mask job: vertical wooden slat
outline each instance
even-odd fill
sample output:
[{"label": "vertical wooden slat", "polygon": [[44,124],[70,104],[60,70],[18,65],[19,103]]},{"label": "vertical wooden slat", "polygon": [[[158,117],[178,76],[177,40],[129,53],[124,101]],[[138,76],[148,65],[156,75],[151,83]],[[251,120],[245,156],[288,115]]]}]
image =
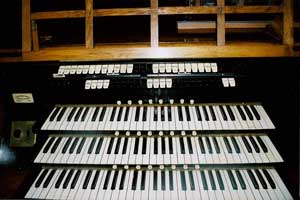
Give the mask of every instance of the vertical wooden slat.
[{"label": "vertical wooden slat", "polygon": [[22,52],[30,52],[31,50],[31,24],[30,11],[31,13],[30,4],[30,0],[22,0]]},{"label": "vertical wooden slat", "polygon": [[294,42],[293,33],[293,0],[284,0],[283,3],[283,23],[283,43],[287,45],[292,46]]},{"label": "vertical wooden slat", "polygon": [[39,43],[38,32],[37,25],[35,21],[32,21],[32,40],[33,50],[35,51],[39,51]]},{"label": "vertical wooden slat", "polygon": [[86,0],[86,8],[85,25],[85,40],[86,48],[93,48],[94,39],[93,38],[93,0]]},{"label": "vertical wooden slat", "polygon": [[159,41],[158,24],[158,0],[151,0],[151,17],[150,21],[151,25],[150,30],[151,28],[151,47],[158,47],[159,45]]},{"label": "vertical wooden slat", "polygon": [[217,44],[218,46],[222,46],[225,45],[225,10],[225,0],[217,0],[217,5],[218,9],[217,14]]}]

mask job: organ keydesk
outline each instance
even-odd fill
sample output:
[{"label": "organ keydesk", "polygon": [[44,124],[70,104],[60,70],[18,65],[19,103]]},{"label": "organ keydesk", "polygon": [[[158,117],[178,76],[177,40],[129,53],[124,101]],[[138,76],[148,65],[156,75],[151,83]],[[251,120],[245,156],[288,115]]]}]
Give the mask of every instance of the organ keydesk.
[{"label": "organ keydesk", "polygon": [[[17,94],[32,93],[34,102],[22,104],[12,103],[13,99],[8,100],[12,120],[36,120],[35,124],[32,128],[37,137],[37,142],[26,162],[34,171],[23,185],[19,198],[34,199],[109,199],[113,200],[130,199],[164,200],[221,199],[279,199],[293,200],[295,188],[285,183],[288,179],[282,175],[286,159],[290,160],[282,146],[278,148],[280,134],[277,130],[277,120],[272,119],[273,112],[264,97],[270,94],[261,83],[264,69],[260,71],[260,76],[252,72],[258,69],[250,64],[273,63],[269,61],[223,60],[177,60],[101,62],[39,63],[27,63],[26,70],[11,65],[2,76],[7,99],[11,93]],[[27,77],[33,77],[26,85],[23,78]],[[40,78],[35,75],[36,71],[40,72]],[[13,72],[20,69],[18,75]],[[43,69],[36,65],[44,65]],[[285,62],[279,60],[278,64]]]}]

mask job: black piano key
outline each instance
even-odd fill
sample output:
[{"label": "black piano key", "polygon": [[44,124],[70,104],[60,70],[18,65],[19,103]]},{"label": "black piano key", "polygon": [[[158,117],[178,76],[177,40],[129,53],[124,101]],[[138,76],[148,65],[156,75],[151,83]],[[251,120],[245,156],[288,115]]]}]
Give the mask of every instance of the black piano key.
[{"label": "black piano key", "polygon": [[158,110],[156,109],[158,109],[155,105],[154,107],[154,111],[153,120],[156,121],[158,120]]},{"label": "black piano key", "polygon": [[169,142],[169,153],[172,154],[173,154],[173,141],[171,137],[168,138]]},{"label": "black piano key", "polygon": [[116,140],[116,146],[114,152],[114,154],[118,154],[120,146],[121,140],[121,138],[116,138],[117,142]]},{"label": "black piano key", "polygon": [[226,105],[226,108],[228,113],[231,120],[231,121],[235,121],[235,117],[231,108],[229,105]]},{"label": "black piano key", "polygon": [[43,153],[47,153],[50,148],[50,147],[54,141],[55,138],[53,137],[51,137],[45,146],[43,150]]},{"label": "black piano key", "polygon": [[215,149],[217,154],[220,154],[220,148],[218,142],[214,136],[213,138],[212,138]]},{"label": "black piano key", "polygon": [[99,107],[95,107],[97,108],[95,109],[93,114],[92,119],[93,122],[96,121],[99,111],[100,108]]},{"label": "black piano key", "polygon": [[219,170],[216,170],[216,174],[220,188],[221,190],[225,190],[224,186],[224,182],[223,181],[220,173]]},{"label": "black piano key", "polygon": [[253,116],[251,112],[247,106],[243,106],[244,109],[249,119],[252,121],[254,120]]},{"label": "black piano key", "polygon": [[158,182],[157,184],[158,180],[157,175],[157,171],[154,171],[153,174],[153,189],[156,191],[158,188]]},{"label": "black piano key", "polygon": [[264,169],[262,170],[264,174],[267,179],[267,180],[270,185],[272,189],[276,189],[276,185],[274,181],[271,176],[266,169]]},{"label": "black piano key", "polygon": [[62,152],[63,154],[66,153],[67,150],[73,138],[71,137],[69,137],[63,147]]},{"label": "black piano key", "polygon": [[165,177],[166,179],[165,171],[161,171],[161,190],[165,191],[166,189],[166,182]]},{"label": "black piano key", "polygon": [[167,107],[168,113],[168,121],[172,121],[171,107],[169,106]]},{"label": "black piano key", "polygon": [[84,145],[84,144],[86,140],[85,136],[84,139],[83,137],[76,151],[76,154],[80,154]]},{"label": "black piano key", "polygon": [[224,109],[222,105],[219,106],[219,107],[223,120],[226,121],[228,120],[227,116]]},{"label": "black piano key", "polygon": [[81,170],[78,170],[75,175],[71,183],[71,189],[74,189],[78,181],[79,177],[81,173]]},{"label": "black piano key", "polygon": [[100,172],[101,171],[97,170],[94,176],[94,178],[91,185],[91,189],[94,190],[96,187],[98,180]]},{"label": "black piano key", "polygon": [[143,112],[142,121],[147,121],[147,113],[148,107],[146,106],[143,108]]},{"label": "black piano key", "polygon": [[37,188],[40,187],[40,186],[48,172],[48,169],[45,169],[39,177],[35,184],[36,189]]},{"label": "black piano key", "polygon": [[47,188],[56,171],[54,168],[52,171],[51,169],[51,171],[48,175],[44,183],[43,184],[43,188]]},{"label": "black piano key", "polygon": [[239,105],[237,105],[237,108],[240,115],[242,119],[242,120],[246,120],[246,118],[245,114]]},{"label": "black piano key", "polygon": [[201,177],[202,182],[204,190],[208,190],[208,186],[206,178],[204,171],[200,171]]},{"label": "black piano key", "polygon": [[99,121],[103,121],[107,108],[105,107],[103,107],[100,114]]},{"label": "black piano key", "polygon": [[125,138],[123,147],[122,152],[122,154],[126,154],[128,142],[128,138]]},{"label": "black piano key", "polygon": [[199,144],[202,155],[203,154],[207,153],[205,152],[205,148],[201,137],[198,137]]},{"label": "black piano key", "polygon": [[65,113],[65,112],[67,108],[65,107],[64,106],[60,112],[57,117],[57,121],[61,121],[62,118]]},{"label": "black piano key", "polygon": [[158,139],[156,138],[154,138],[154,154],[158,154]]},{"label": "black piano key", "polygon": [[136,122],[139,121],[140,111],[140,106],[138,106],[137,108],[136,106],[135,120]]},{"label": "black piano key", "polygon": [[88,172],[86,176],[84,181],[83,186],[82,188],[85,189],[87,189],[92,173],[92,170],[88,170]]},{"label": "black piano key", "polygon": [[135,140],[134,149],[134,154],[138,154],[139,145],[140,139],[143,139],[141,138],[136,138],[132,140]]},{"label": "black piano key", "polygon": [[117,171],[119,170],[115,171],[114,176],[112,181],[111,190],[114,190],[116,187],[116,185],[118,177],[119,171]]},{"label": "black piano key", "polygon": [[212,190],[216,190],[216,186],[214,178],[211,170],[208,170],[208,173],[211,185],[212,189]]},{"label": "black piano key", "polygon": [[245,190],[246,189],[246,185],[244,180],[240,172],[241,171],[236,170],[236,174],[242,189]]},{"label": "black piano key", "polygon": [[181,154],[185,154],[186,151],[185,150],[183,139],[181,136],[179,139],[180,146],[180,150]]},{"label": "black piano key", "polygon": [[165,121],[165,116],[164,107],[160,107],[161,111],[161,121]]},{"label": "black piano key", "polygon": [[78,121],[81,114],[83,110],[83,107],[80,107],[77,112],[75,116],[74,121],[77,122]]},{"label": "black piano key", "polygon": [[117,118],[118,123],[120,121],[121,121],[123,111],[123,107],[119,107],[119,112]]},{"label": "black piano key", "polygon": [[64,169],[59,176],[55,184],[55,187],[56,189],[60,187],[61,184],[66,173],[66,169]]},{"label": "black piano key", "polygon": [[111,122],[114,121],[116,111],[117,107],[113,107],[112,114],[111,112],[110,120]]},{"label": "black piano key", "polygon": [[268,189],[267,183],[265,181],[262,175],[259,170],[256,169],[255,172],[263,188],[264,189]]},{"label": "black piano key", "polygon": [[142,171],[141,184],[141,190],[145,190],[146,174],[146,171]]},{"label": "black piano key", "polygon": [[142,154],[146,155],[144,154],[146,154],[147,146],[147,138],[145,137],[143,137],[143,141],[142,150]]},{"label": "black piano key", "polygon": [[189,107],[187,106],[185,106],[185,109],[186,113],[185,111],[186,115],[187,121],[191,121],[191,115],[190,117]]},{"label": "black piano key", "polygon": [[169,183],[170,189],[169,187],[170,191],[171,191],[175,190],[174,189],[173,177],[173,173],[170,169],[169,174]]},{"label": "black piano key", "polygon": [[250,109],[251,109],[254,115],[257,120],[260,120],[261,118],[259,114],[254,105],[250,105]]},{"label": "black piano key", "polygon": [[125,179],[127,171],[125,169],[122,173],[119,187],[119,190],[123,190],[124,189]]},{"label": "black piano key", "polygon": [[109,181],[111,174],[111,170],[109,170],[106,175],[105,182],[104,181],[103,189],[106,190],[108,186]]},{"label": "black piano key", "polygon": [[77,107],[73,107],[67,118],[67,120],[68,122],[72,120],[73,117],[75,112],[77,109]]},{"label": "black piano key", "polygon": [[124,121],[128,121],[129,115],[129,109],[131,108],[127,107],[126,106],[125,116],[124,117]]},{"label": "black piano key", "polygon": [[96,140],[96,138],[93,138],[88,149],[88,154],[91,154],[94,148]]},{"label": "black piano key", "polygon": [[209,108],[212,118],[213,121],[216,121],[216,116],[214,112],[213,106],[209,106]]},{"label": "black piano key", "polygon": [[102,146],[103,140],[103,138],[100,138],[96,147],[95,154],[99,154]]},{"label": "black piano key", "polygon": [[246,136],[242,136],[242,140],[246,148],[249,153],[252,153],[252,149],[250,145],[245,137]]},{"label": "black piano key", "polygon": [[252,145],[257,153],[260,153],[260,150],[256,142],[253,137],[254,136],[249,136],[250,141]]},{"label": "black piano key", "polygon": [[255,189],[259,189],[259,185],[252,171],[251,170],[247,170],[247,172]]},{"label": "black piano key", "polygon": [[166,154],[166,150],[165,139],[164,137],[161,137],[161,142],[162,148],[161,146],[162,150],[162,154]]},{"label": "black piano key", "polygon": [[231,170],[227,170],[228,175],[232,186],[233,190],[237,190],[238,188],[236,181],[233,174]]},{"label": "black piano key", "polygon": [[178,110],[177,108],[178,112],[179,121],[183,121],[183,115],[182,110],[182,106],[178,106]]},{"label": "black piano key", "polygon": [[230,138],[233,144],[234,148],[236,152],[236,153],[240,153],[240,149],[236,140],[235,137],[231,136]]},{"label": "black piano key", "polygon": [[224,137],[223,139],[227,150],[229,154],[230,153],[231,154],[232,153],[232,149],[228,140],[227,137]]},{"label": "black piano key", "polygon": [[82,116],[81,117],[81,121],[84,122],[85,121],[90,108],[88,107],[86,107],[84,111]]},{"label": "black piano key", "polygon": [[257,136],[256,138],[258,142],[264,153],[267,153],[268,152],[268,148],[267,147],[263,141],[260,136]]},{"label": "black piano key", "polygon": [[195,189],[195,185],[194,178],[192,172],[193,171],[189,171],[188,173],[189,175],[191,190],[194,191]]},{"label": "black piano key", "polygon": [[138,175],[138,171],[134,171],[133,176],[131,187],[131,190],[136,190],[137,182]]},{"label": "black piano key", "polygon": [[50,151],[50,153],[55,153],[56,150],[62,139],[60,136],[55,142]]},{"label": "black piano key", "polygon": [[196,113],[198,121],[202,121],[201,113],[200,110],[199,106],[195,106]]},{"label": "black piano key", "polygon": [[210,141],[208,137],[205,137],[205,139],[207,146],[209,154],[212,154],[213,153],[212,148]]},{"label": "black piano key", "polygon": [[49,121],[54,121],[54,120],[56,117],[61,108],[60,107],[56,107],[54,110],[54,111],[50,116]]},{"label": "black piano key", "polygon": [[77,144],[79,140],[79,139],[80,138],[76,137],[73,142],[69,150],[69,154],[72,154],[74,151]]},{"label": "black piano key", "polygon": [[209,117],[207,111],[206,106],[202,106],[202,108],[204,115],[204,119],[207,121],[209,121]]},{"label": "black piano key", "polygon": [[111,137],[108,148],[106,153],[109,154],[111,154],[112,149],[114,141],[115,138]]},{"label": "black piano key", "polygon": [[185,175],[184,171],[180,171],[180,175],[181,181],[182,190],[185,191],[187,190],[186,182]]},{"label": "black piano key", "polygon": [[63,189],[66,189],[68,186],[71,179],[73,175],[74,171],[75,170],[71,169],[68,174],[63,184]]},{"label": "black piano key", "polygon": [[187,140],[188,150],[190,154],[193,154],[193,149],[191,141],[191,138],[189,137],[187,137]]}]

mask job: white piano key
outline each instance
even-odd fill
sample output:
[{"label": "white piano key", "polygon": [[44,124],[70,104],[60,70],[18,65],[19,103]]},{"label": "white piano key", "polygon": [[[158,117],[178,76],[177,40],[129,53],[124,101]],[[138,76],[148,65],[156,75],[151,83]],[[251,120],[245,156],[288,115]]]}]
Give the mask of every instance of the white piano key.
[{"label": "white piano key", "polygon": [[255,163],[255,160],[252,154],[253,153],[249,153],[246,148],[244,142],[243,142],[241,137],[237,137],[236,139],[240,147],[240,148],[245,155],[249,164],[254,163]]},{"label": "white piano key", "polygon": [[253,117],[253,121],[252,121],[255,128],[256,129],[263,129],[263,128],[260,123],[256,118],[252,110],[249,105],[245,105],[243,106],[247,106],[248,110],[249,110]]},{"label": "white piano key", "polygon": [[[217,107],[213,106],[215,107],[215,112],[218,117],[219,122],[220,121],[222,128],[222,130],[229,130],[229,127],[227,121],[224,120],[221,113],[220,108],[219,106],[215,106]],[[228,116],[227,119],[228,121]]]},{"label": "white piano key", "polygon": [[127,186],[129,185],[129,178],[130,172],[131,171],[127,170],[125,175],[124,182],[124,188],[119,190],[119,198],[120,200],[125,199],[127,190]]},{"label": "white piano key", "polygon": [[237,120],[240,122],[242,129],[249,129],[249,128],[245,120],[242,119],[240,115],[236,106],[232,106],[231,105],[232,113],[233,111],[236,119]]},{"label": "white piano key", "polygon": [[[43,187],[42,191],[39,196],[38,198],[41,199],[46,199],[47,195],[55,183],[58,177],[58,175],[60,171],[61,170],[56,170],[47,187],[45,188]],[[48,176],[50,173],[52,172],[48,173]]]},{"label": "white piano key", "polygon": [[137,121],[136,123],[135,118],[137,107],[134,106],[134,107],[129,108],[132,110],[132,114],[131,117],[129,130],[136,130],[137,125]]},{"label": "white piano key", "polygon": [[81,129],[79,130],[92,130],[93,124],[95,122],[92,122],[92,118],[95,111],[96,107],[90,107],[90,108],[85,121],[87,122],[79,128]]},{"label": "white piano key", "polygon": [[170,154],[171,164],[176,164],[178,163],[177,158],[178,153],[177,150],[177,144],[176,139],[177,141],[176,137],[170,137],[172,141],[172,144],[169,142],[169,145],[172,145],[173,148],[173,154]]},{"label": "white piano key", "polygon": [[272,189],[271,186],[266,177],[264,174],[262,169],[258,169],[267,186],[267,190],[266,188],[268,194],[269,194],[270,199],[276,199],[280,200],[278,199],[283,199],[282,196],[277,196],[277,192],[276,194],[275,190]]},{"label": "white piano key", "polygon": [[180,141],[180,137],[174,137],[176,142],[177,143],[173,143],[173,145],[176,145],[177,153],[177,158],[178,162],[180,162],[185,161],[185,157],[184,154],[181,153]]},{"label": "white piano key", "polygon": [[[54,194],[54,199],[60,199],[61,194],[62,195],[64,188],[63,190],[63,185],[65,181],[70,170],[66,170],[65,174],[58,188],[55,187],[54,192],[53,190]],[[63,172],[62,170],[62,172],[61,175]]]},{"label": "white piano key", "polygon": [[141,184],[142,172],[140,169],[138,172],[138,176],[137,180],[136,189],[134,192],[134,198],[132,199],[136,200],[140,200],[141,198],[142,191],[141,190]]},{"label": "white piano key", "polygon": [[228,129],[231,130],[235,130],[236,129],[234,121],[232,121],[229,114],[227,109],[225,105],[220,105],[222,106],[225,113],[227,117],[227,121],[226,122],[228,126]]},{"label": "white piano key", "polygon": [[128,120],[124,122],[124,128],[122,129],[126,130],[130,130],[130,127],[133,110],[132,107],[129,106],[128,109],[129,109],[128,116],[127,120],[128,118]]},{"label": "white piano key", "polygon": [[232,151],[232,155],[233,157],[234,163],[241,163],[241,161],[239,155],[236,151],[232,142],[231,138],[227,136],[227,139],[231,147]]},{"label": "white piano key", "polygon": [[116,154],[114,164],[120,164],[122,160],[122,150],[124,145],[125,137],[121,137],[119,138],[120,140],[120,145],[118,150],[118,154]]},{"label": "white piano key", "polygon": [[195,192],[195,190],[192,190],[192,185],[191,187],[192,180],[190,179],[194,177],[190,177],[189,174],[190,172],[186,170],[185,172],[186,186],[187,191],[186,192],[186,198],[188,199],[192,199],[190,200],[196,199],[198,195]]},{"label": "white piano key", "polygon": [[226,200],[230,200],[231,198],[229,194],[224,192],[226,190],[221,190],[219,183],[219,181],[216,174],[216,170],[212,170],[212,175],[215,182],[216,187],[215,194],[217,199],[220,200],[218,199],[223,200],[221,199]]},{"label": "white piano key", "polygon": [[241,187],[241,185],[237,176],[236,171],[237,170],[231,170],[237,185],[237,189],[240,199],[247,199],[247,194],[246,196],[245,189],[244,191]]},{"label": "white piano key", "polygon": [[101,164],[106,164],[108,163],[108,159],[110,156],[111,155],[107,153],[110,145],[112,141],[115,142],[113,141],[114,137],[108,137],[106,143],[105,147],[104,145],[103,148],[104,146],[101,156],[102,154],[101,159]]},{"label": "white piano key", "polygon": [[63,116],[60,122],[57,122],[57,127],[55,127],[59,129],[57,130],[66,130],[68,123],[67,118],[70,113],[72,109],[72,107],[68,107]]},{"label": "white piano key", "polygon": [[250,119],[247,114],[247,113],[244,108],[243,106],[240,106],[245,115],[246,119],[246,122],[250,130],[251,129],[256,129],[255,124],[254,126],[253,120],[250,120]]},{"label": "white piano key", "polygon": [[[112,105],[111,107],[107,107],[107,108],[104,119],[103,120],[104,124],[103,122],[104,125],[103,130],[111,130],[111,126],[112,122],[110,120],[113,109]],[[102,130],[101,127],[100,130]],[[99,126],[98,129],[99,131]]]},{"label": "white piano key", "polygon": [[89,196],[89,200],[96,200],[97,198],[97,194],[100,188],[102,181],[104,182],[103,178],[104,176],[104,172],[105,172],[104,170],[100,170],[97,182],[95,188],[96,189],[91,189],[90,195]]},{"label": "white piano key", "polygon": [[252,137],[255,141],[259,149],[260,153],[259,154],[261,158],[264,163],[268,163],[271,162],[268,158],[266,154],[264,152],[260,146],[259,142],[257,141],[256,137],[252,136]]},{"label": "white piano key", "polygon": [[162,186],[162,178],[161,174],[162,172],[161,170],[157,170],[157,185],[156,196],[156,200],[163,200],[164,194],[164,193],[161,188]]},{"label": "white piano key", "polygon": [[73,199],[80,200],[84,191],[83,192],[83,188],[82,190],[83,186],[86,176],[88,172],[88,170],[82,170],[81,174],[83,175],[81,179],[79,184],[78,185],[76,193],[77,194],[73,196]]},{"label": "white piano key", "polygon": [[268,116],[265,110],[262,105],[258,105],[257,104],[256,109],[260,114],[260,115],[264,120],[267,125],[267,128],[270,129],[275,129],[275,127],[271,120]]},{"label": "white piano key", "polygon": [[[27,193],[26,192],[25,198],[33,198],[34,195],[37,189],[37,187],[35,187],[35,185],[40,177],[43,173],[45,170],[46,169],[42,169],[32,185],[31,186]],[[44,179],[45,181],[45,178]],[[41,185],[40,186],[41,188]]]},{"label": "white piano key", "polygon": [[222,137],[219,138],[219,144],[222,146],[220,147],[224,153],[224,156],[225,154],[227,160],[227,164],[233,164],[234,162],[234,160],[233,155],[228,152],[226,145],[224,141],[224,138]]},{"label": "white piano key", "polygon": [[111,188],[113,180],[113,178],[116,172],[115,170],[112,170],[111,173],[107,187],[104,194],[103,199],[111,199],[112,192]]},{"label": "white piano key", "polygon": [[204,171],[207,183],[208,189],[209,193],[208,191],[209,199],[212,200],[217,200],[216,194],[215,193],[213,189],[212,188],[211,182],[210,179],[208,172],[208,170],[202,170]]},{"label": "white piano key", "polygon": [[250,179],[249,181],[246,170],[244,170],[240,169],[239,172],[241,173],[241,177],[242,176],[245,183],[247,189],[245,191],[247,194],[247,198],[250,200],[262,199],[261,198],[259,191],[254,188],[251,181]]},{"label": "white piano key", "polygon": [[209,130],[209,125],[207,121],[205,120],[204,115],[205,117],[202,106],[199,106],[199,110],[201,115],[202,120],[201,123],[202,121],[202,126],[203,130]]},{"label": "white piano key", "polygon": [[197,121],[197,118],[194,112],[195,109],[194,106],[188,106],[188,108],[190,115],[190,119],[192,119],[188,122],[189,130],[196,130],[196,126],[195,122]]},{"label": "white piano key", "polygon": [[205,164],[207,163],[206,160],[205,154],[202,154],[200,147],[199,140],[198,142],[198,137],[191,137],[192,141],[194,141],[196,150],[197,151],[198,159],[197,159],[200,165],[201,164]]},{"label": "white piano key", "polygon": [[212,137],[207,137],[210,143],[212,150],[212,154],[210,154],[212,157],[214,163],[220,163],[219,155],[217,153],[213,142]]},{"label": "white piano key", "polygon": [[150,156],[149,158],[151,151],[151,139],[152,138],[148,137],[146,139],[147,146],[146,144],[146,154],[145,154],[142,156],[143,158],[142,164],[146,165],[149,164]]},{"label": "white piano key", "polygon": [[136,130],[141,130],[139,131],[143,130],[143,119],[144,107],[140,106],[140,112],[138,121],[136,126]]},{"label": "white piano key", "polygon": [[260,136],[264,143],[267,147],[268,149],[268,151],[267,155],[269,154],[273,154],[274,160],[277,162],[283,162],[283,160],[279,153],[273,144],[268,136]]},{"label": "white piano key", "polygon": [[178,110],[177,106],[173,106],[172,105],[171,110],[174,114],[175,117],[174,118],[175,120],[174,121],[176,129],[177,130],[183,130],[182,122],[180,120],[179,122]]},{"label": "white piano key", "polygon": [[59,163],[62,156],[62,155],[61,151],[64,145],[67,140],[67,138],[66,137],[62,137],[62,139],[59,144],[57,148],[56,147],[56,151],[52,154],[50,156],[47,161],[49,163]]},{"label": "white piano key", "polygon": [[205,151],[207,156],[206,157],[207,164],[211,164],[215,163],[215,160],[213,159],[213,155],[212,157],[210,153],[209,155],[208,148],[209,150],[208,145],[204,137],[200,137],[200,140],[202,140],[202,143],[204,146]]},{"label": "white piano key", "polygon": [[224,130],[223,126],[222,128],[221,120],[219,119],[222,119],[218,117],[220,117],[217,110],[219,109],[215,106],[212,106],[213,110],[215,114],[216,119],[215,124],[217,130]]},{"label": "white piano key", "polygon": [[163,124],[162,126],[161,113],[161,106],[157,106],[157,117],[156,128],[157,126],[156,130],[162,130],[163,128],[162,129]]},{"label": "white piano key", "polygon": [[168,107],[167,106],[163,106],[162,108],[164,113],[164,121],[162,121],[162,130],[170,130],[169,122],[168,117]]},{"label": "white piano key", "polygon": [[187,120],[187,116],[186,111],[184,106],[181,106],[183,121],[182,122],[182,126],[183,130],[190,130],[188,121]]},{"label": "white piano key", "polygon": [[130,170],[128,171],[129,175],[129,181],[127,185],[125,186],[127,187],[126,198],[126,199],[130,200],[128,199],[133,199],[134,192],[133,191],[131,188],[132,184],[133,180],[132,182],[133,178],[134,170]]},{"label": "white piano key", "polygon": [[184,157],[185,161],[185,164],[192,164],[192,161],[188,146],[187,138],[185,137],[183,137],[183,142],[185,149],[185,153]]},{"label": "white piano key", "polygon": [[81,164],[83,164],[87,163],[89,157],[88,150],[90,145],[92,141],[92,138],[90,137],[89,136],[86,140],[84,147],[81,152],[82,156],[81,160],[80,161]]},{"label": "white piano key", "polygon": [[[233,200],[237,200],[241,199],[238,194],[237,190],[234,190],[229,177],[228,174],[229,173],[225,170],[220,170],[220,172],[222,176],[223,182],[224,180],[224,185],[226,185],[231,194],[231,196]],[[226,179],[226,184],[225,182]]]},{"label": "white piano key", "polygon": [[[230,105],[229,107],[231,110],[234,116],[235,120],[233,122],[236,129],[237,130],[244,129],[245,126],[245,124],[242,125],[239,118],[238,117],[236,113],[234,107],[236,106]],[[247,128],[247,127],[245,128],[246,130]]]},{"label": "white piano key", "polygon": [[163,156],[163,161],[164,165],[168,165],[171,164],[171,159],[169,149],[169,137],[162,137],[162,140],[166,141],[165,142],[165,154]]},{"label": "white piano key", "polygon": [[227,150],[223,149],[223,147],[221,141],[221,137],[216,137],[216,140],[219,146],[220,152],[219,156],[220,162],[221,163],[227,164],[228,162],[225,151]]},{"label": "white piano key", "polygon": [[50,123],[50,118],[55,111],[56,109],[56,107],[54,107],[51,112],[50,114],[44,123],[41,128],[41,130],[48,130],[48,127],[51,122]]},{"label": "white piano key", "polygon": [[67,161],[70,155],[69,152],[70,147],[71,149],[72,144],[75,139],[75,137],[72,137],[68,147],[65,153],[63,154],[62,152],[62,156],[60,162],[61,163],[67,163]]},{"label": "white piano key", "polygon": [[177,128],[180,128],[176,126],[176,121],[177,123],[176,117],[177,113],[175,113],[175,108],[172,106],[170,106],[171,112],[171,120],[169,124],[170,130],[177,130]]},{"label": "white piano key", "polygon": [[75,199],[77,192],[81,184],[84,180],[86,173],[87,170],[81,170],[81,172],[74,188],[73,189],[71,188],[69,193],[67,199]]},{"label": "white piano key", "polygon": [[246,155],[248,154],[245,152],[245,148],[242,147],[243,144],[241,144],[239,139],[238,138],[240,137],[235,137],[235,139],[239,147],[240,151],[239,157],[242,164],[243,163],[249,163],[249,160],[248,160]]},{"label": "white piano key", "polygon": [[136,154],[134,154],[135,144],[137,141],[136,142],[137,138],[136,137],[132,137],[128,139],[131,140],[131,145],[129,150],[128,148],[129,152],[129,156],[130,155],[128,159],[128,164],[136,164]]},{"label": "white piano key", "polygon": [[119,171],[116,183],[115,188],[113,191],[112,189],[111,200],[118,200],[120,190],[118,189],[120,188],[118,188],[121,182],[122,175],[123,171],[121,170],[119,170]]},{"label": "white piano key", "polygon": [[249,136],[245,136],[245,137],[247,140],[252,149],[252,154],[254,158],[257,163],[262,163],[263,162],[259,154],[259,153],[256,152],[255,149],[252,144],[249,138]]},{"label": "white piano key", "polygon": [[88,139],[84,137],[80,138],[77,144],[75,149],[74,150],[73,154],[69,157],[68,162],[68,163],[72,163],[74,164],[79,163],[82,157],[82,153],[84,148],[84,146],[82,147],[81,152],[77,154],[77,151],[80,145],[80,144],[84,139],[85,138],[85,142],[84,145],[86,145],[86,139]]},{"label": "white piano key", "polygon": [[279,175],[276,171],[275,169],[269,169],[268,171],[271,176],[276,184],[277,191],[279,192],[278,190],[279,188],[282,195],[283,195],[286,200],[292,200],[293,198],[287,188],[284,184]]},{"label": "white piano key", "polygon": [[105,191],[103,188],[105,183],[106,178],[108,171],[109,170],[102,170],[103,172],[102,174],[101,183],[99,184],[98,191],[96,199],[102,199],[104,197]]},{"label": "white piano key", "polygon": [[[53,137],[49,137],[48,138],[40,151],[34,161],[34,163],[38,163],[41,162],[44,156],[49,156],[46,154],[50,154],[50,151],[55,142],[57,138]],[[53,141],[48,150],[47,153],[43,153],[44,150],[48,143],[51,139],[52,138],[53,138]]]},{"label": "white piano key", "polygon": [[154,137],[151,137],[150,140],[150,152],[149,161],[150,163],[154,163],[155,165],[156,161],[156,157],[157,157],[155,153],[154,155]]},{"label": "white piano key", "polygon": [[139,137],[136,139],[139,139],[138,152],[138,154],[136,156],[136,164],[142,164],[143,162],[142,148],[143,144],[143,137]]},{"label": "white piano key", "polygon": [[157,155],[156,164],[164,164],[164,158],[162,152],[162,139],[163,139],[162,137],[158,137],[157,139],[158,143],[157,141],[158,145],[158,151]]},{"label": "white piano key", "polygon": [[112,148],[111,153],[108,157],[107,164],[114,164],[115,163],[114,160],[115,162],[115,158],[116,156],[114,154],[117,142],[118,138],[119,139],[121,138],[115,137],[114,140]]},{"label": "white piano key", "polygon": [[176,171],[178,170],[174,171],[173,172],[174,176],[176,176],[177,181],[173,181],[176,182],[177,182],[177,186],[178,190],[177,191],[178,195],[178,199],[181,200],[187,199],[186,198],[185,191],[183,190],[181,180],[180,171]]},{"label": "white piano key", "polygon": [[251,170],[259,186],[259,189],[260,193],[262,196],[264,200],[267,199],[265,200],[271,199],[268,194],[266,190],[267,189],[264,189],[257,175],[253,169]]},{"label": "white piano key", "polygon": [[77,108],[76,106],[75,111],[70,121],[69,120],[66,128],[66,130],[72,130],[74,122],[75,117],[77,112],[78,112],[79,108],[78,106]]},{"label": "white piano key", "polygon": [[126,153],[122,155],[122,164],[128,164],[129,163],[130,151],[131,147],[131,143],[132,139],[129,137],[128,136],[128,141],[126,151]]}]

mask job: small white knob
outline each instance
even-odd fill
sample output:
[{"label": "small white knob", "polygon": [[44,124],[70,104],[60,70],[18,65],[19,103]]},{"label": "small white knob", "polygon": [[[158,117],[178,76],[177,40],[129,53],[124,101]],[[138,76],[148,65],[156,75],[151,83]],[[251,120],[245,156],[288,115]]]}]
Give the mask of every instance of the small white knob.
[{"label": "small white knob", "polygon": [[148,100],[149,104],[153,104],[153,100],[151,99]]},{"label": "small white knob", "polygon": [[180,99],[180,103],[183,104],[184,104],[184,99]]},{"label": "small white knob", "polygon": [[195,136],[197,135],[197,132],[196,131],[192,131],[192,135]]},{"label": "small white knob", "polygon": [[130,166],[126,165],[125,164],[124,169],[128,170],[126,169],[129,169],[129,167]]},{"label": "small white knob", "polygon": [[152,165],[148,165],[148,169],[151,170],[152,169]]},{"label": "small white knob", "polygon": [[182,167],[186,170],[189,168],[187,167],[189,166],[185,165]]},{"label": "small white knob", "polygon": [[159,99],[159,104],[163,104],[163,100],[161,99]]},{"label": "small white knob", "polygon": [[148,133],[148,136],[152,136],[152,131],[148,131],[147,135]]},{"label": "small white knob", "polygon": [[140,164],[139,166],[138,164],[136,167],[137,170],[140,170],[141,168]]},{"label": "small white knob", "polygon": [[126,131],[125,135],[128,136],[130,136],[130,131]]},{"label": "small white knob", "polygon": [[131,105],[132,103],[132,101],[130,100],[128,100],[128,104]]},{"label": "small white knob", "polygon": [[192,104],[194,104],[194,100],[192,98],[190,101],[190,104],[194,105]]},{"label": "small white knob", "polygon": [[141,136],[141,132],[139,130],[137,133],[137,136]]},{"label": "small white knob", "polygon": [[119,131],[116,131],[115,134],[115,136],[119,136]]},{"label": "small white knob", "polygon": [[170,134],[172,136],[174,136],[174,131],[171,131]]},{"label": "small white knob", "polygon": [[181,131],[181,135],[184,136],[186,135],[185,131]]},{"label": "small white knob", "polygon": [[117,101],[117,104],[120,105],[121,105],[121,101]]},{"label": "small white knob", "polygon": [[173,170],[177,169],[176,168],[176,165],[172,165],[171,168]]},{"label": "small white knob", "polygon": [[164,169],[164,165],[160,165],[159,167],[162,171]]},{"label": "small white knob", "polygon": [[174,104],[174,100],[172,99],[170,99],[170,104]]},{"label": "small white knob", "polygon": [[159,131],[159,136],[163,136],[163,132],[161,131]]},{"label": "small white knob", "polygon": [[113,165],[112,169],[113,167],[113,169],[117,169],[117,165]]},{"label": "small white knob", "polygon": [[140,105],[142,105],[143,101],[141,100],[139,100],[138,103]]},{"label": "small white knob", "polygon": [[200,168],[200,166],[199,165],[195,165],[195,169],[199,170]]}]

